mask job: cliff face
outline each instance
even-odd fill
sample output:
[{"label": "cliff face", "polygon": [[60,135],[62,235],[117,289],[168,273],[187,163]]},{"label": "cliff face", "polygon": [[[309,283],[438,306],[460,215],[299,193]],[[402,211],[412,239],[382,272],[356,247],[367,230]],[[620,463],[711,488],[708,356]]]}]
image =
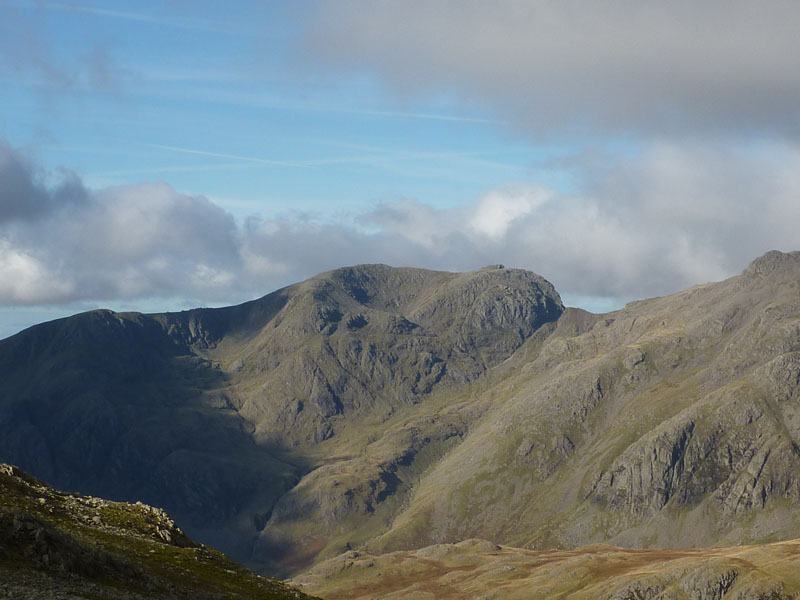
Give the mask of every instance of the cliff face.
[{"label": "cliff face", "polygon": [[335,270],[237,307],[148,315],[94,312],[35,327],[0,343],[4,382],[0,392],[0,455],[63,487],[164,506],[191,533],[270,573],[290,574],[353,547],[381,553],[479,537],[521,547],[573,547],[598,541],[645,547],[724,544],[800,537],[800,253],[770,253],[756,260],[738,277],[635,303],[605,316],[564,308],[551,284],[531,272],[496,267],[460,274],[370,265]]}]

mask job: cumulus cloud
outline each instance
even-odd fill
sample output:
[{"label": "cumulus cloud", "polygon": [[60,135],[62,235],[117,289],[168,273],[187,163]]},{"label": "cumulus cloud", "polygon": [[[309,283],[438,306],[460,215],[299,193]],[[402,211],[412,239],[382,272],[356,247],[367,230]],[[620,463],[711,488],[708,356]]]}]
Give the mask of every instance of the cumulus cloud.
[{"label": "cumulus cloud", "polygon": [[660,141],[636,157],[619,160],[612,166],[586,157],[587,183],[579,193],[567,196],[531,183],[500,187],[458,209],[438,209],[414,199],[379,204],[358,218],[358,224],[322,222],[311,218],[252,218],[242,223],[204,197],[180,193],[164,183],[144,183],[97,190],[87,189],[73,173],[47,174],[9,147],[0,145],[0,306],[62,303],[79,300],[96,302],[161,297],[195,298],[198,302],[235,302],[262,295],[278,287],[339,266],[369,262],[463,271],[499,262],[536,271],[551,280],[564,295],[621,298],[643,297],[673,292],[690,285],[736,274],[752,259],[770,249],[800,249],[800,147],[786,144],[762,144],[745,150],[699,143],[689,146]]},{"label": "cumulus cloud", "polygon": [[285,274],[305,275],[344,264],[376,262],[463,271],[498,262],[534,270],[548,278],[566,295],[631,299],[669,293],[697,283],[717,280],[736,274],[757,256],[773,248],[785,251],[800,248],[800,234],[795,225],[800,217],[800,151],[794,146],[772,144],[740,149],[699,143],[689,146],[659,141],[636,157],[617,161],[613,166],[588,158],[587,183],[580,192],[569,196],[531,184],[498,187],[468,206],[443,211],[411,199],[382,204],[360,218],[370,233],[352,227],[314,223],[267,221],[247,233],[248,254]]},{"label": "cumulus cloud", "polygon": [[212,300],[238,270],[241,262],[237,229],[232,216],[205,198],[180,194],[165,184],[139,184],[96,191],[88,190],[73,173],[45,173],[8,146],[0,145],[0,282],[0,302],[5,304],[50,303],[82,299],[108,299],[197,293],[201,297]]},{"label": "cumulus cloud", "polygon": [[54,188],[46,189],[46,174],[40,170],[26,156],[14,151],[0,140],[0,178],[3,188],[0,198],[0,224],[11,221],[30,220],[64,206],[78,204],[83,201],[86,195],[81,183],[75,175],[66,171],[60,172],[60,180]]},{"label": "cumulus cloud", "polygon": [[[800,161],[797,137],[800,132],[800,78],[800,37],[795,34],[800,5],[789,0],[680,2],[613,0],[597,3],[563,0],[483,2],[479,0],[376,2],[344,0],[335,4],[320,2],[300,41],[300,53],[312,65],[377,76],[402,99],[449,92],[494,111],[515,135],[572,142],[576,155],[549,160],[536,167],[566,171],[576,192],[570,196],[531,185],[499,186],[470,206],[444,214],[407,202],[381,206],[375,213],[383,235],[395,235],[413,247],[429,249],[428,263],[448,268],[468,268],[484,262],[504,262],[537,270],[570,295],[628,298],[666,293],[696,283],[730,276],[767,249],[800,249],[800,237],[795,226],[800,216]],[[605,145],[605,150],[591,150],[591,142],[607,143],[609,134],[634,154]]]},{"label": "cumulus cloud", "polygon": [[493,191],[486,195],[477,205],[474,212],[469,219],[468,226],[475,232],[496,240],[503,238],[512,224],[521,218],[526,216],[549,201],[552,195],[548,190],[531,186],[506,186],[505,188]]},{"label": "cumulus cloud", "polygon": [[375,73],[402,95],[453,90],[464,98],[476,99],[495,109],[513,124],[540,133],[597,130],[639,134],[673,134],[677,132],[764,131],[782,135],[800,133],[800,80],[794,74],[800,71],[800,36],[795,35],[800,8],[793,0],[771,0],[755,3],[744,0],[720,0],[667,2],[619,0],[589,3],[577,0],[503,0],[495,2],[464,0],[374,2],[362,0],[319,3],[313,20],[306,30],[301,50],[310,63]]}]

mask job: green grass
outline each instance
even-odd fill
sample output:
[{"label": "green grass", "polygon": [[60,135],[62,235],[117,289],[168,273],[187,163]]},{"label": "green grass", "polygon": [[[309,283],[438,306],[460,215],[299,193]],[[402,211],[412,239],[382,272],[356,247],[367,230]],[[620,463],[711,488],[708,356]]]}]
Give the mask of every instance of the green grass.
[{"label": "green grass", "polygon": [[[69,559],[73,561],[93,561],[92,548],[100,548],[120,563],[100,562],[100,570],[88,580],[93,586],[109,590],[107,595],[101,594],[97,597],[109,598],[115,589],[151,597],[161,597],[176,591],[186,597],[206,597],[285,599],[297,597],[285,584],[258,576],[215,550],[196,543],[186,538],[166,520],[145,506],[101,501],[53,490],[28,477],[0,474],[0,511],[32,523],[34,518],[69,538],[52,538],[52,534],[44,534],[45,543],[63,543],[46,540],[71,539],[78,546],[49,546],[49,552],[71,552],[73,547],[84,549]],[[4,553],[2,564],[18,563],[20,578],[30,569],[46,574],[41,565],[33,563],[22,554],[9,556]],[[20,549],[35,542],[24,526],[20,533],[13,529],[6,533],[8,538],[4,544],[23,544]],[[165,543],[158,536],[159,529],[169,529],[174,541],[182,547]],[[116,565],[131,565],[135,571],[119,570]],[[80,587],[82,579],[82,574],[74,584]],[[100,517],[100,524],[92,518]],[[52,577],[60,577],[57,571]]]}]

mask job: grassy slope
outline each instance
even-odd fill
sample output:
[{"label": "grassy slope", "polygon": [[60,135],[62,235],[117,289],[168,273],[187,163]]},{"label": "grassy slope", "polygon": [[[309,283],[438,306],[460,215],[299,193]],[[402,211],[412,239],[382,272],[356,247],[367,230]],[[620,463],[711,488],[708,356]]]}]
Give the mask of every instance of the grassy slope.
[{"label": "grassy slope", "polygon": [[665,600],[716,599],[779,600],[800,597],[800,540],[765,545],[721,548],[657,550],[634,550],[598,545],[570,551],[535,551],[503,546],[480,540],[468,540],[457,544],[445,544],[375,556],[354,551],[324,562],[292,581],[303,590],[318,594],[329,600],[364,600],[379,599],[438,600],[472,598],[512,600],[558,598],[578,600],[654,598]]},{"label": "grassy slope", "polygon": [[28,597],[48,597],[67,594],[82,598],[172,598],[298,600],[309,597],[278,581],[261,577],[232,561],[222,554],[187,538],[165,512],[145,505],[120,503],[56,491],[14,467],[0,463],[0,590]]}]

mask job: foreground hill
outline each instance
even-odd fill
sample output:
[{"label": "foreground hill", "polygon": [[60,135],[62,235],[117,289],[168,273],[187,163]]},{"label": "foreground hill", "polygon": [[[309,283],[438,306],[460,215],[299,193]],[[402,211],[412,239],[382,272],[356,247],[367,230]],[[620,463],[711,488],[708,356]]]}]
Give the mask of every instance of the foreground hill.
[{"label": "foreground hill", "polygon": [[487,541],[472,539],[456,544],[445,544],[375,556],[354,551],[324,562],[293,581],[303,589],[321,595],[328,600],[406,600],[460,600],[464,598],[515,600],[562,598],[585,600],[790,600],[800,597],[800,541],[796,540],[757,546],[672,550],[635,550],[599,545],[568,551],[534,551],[496,545]]},{"label": "foreground hill", "polygon": [[133,505],[55,491],[17,468],[0,463],[0,596],[19,598],[98,598],[123,600],[185,598],[201,600],[228,599],[300,600],[310,597],[277,581],[261,577],[235,563],[220,553],[188,539],[164,511],[141,504]]}]

